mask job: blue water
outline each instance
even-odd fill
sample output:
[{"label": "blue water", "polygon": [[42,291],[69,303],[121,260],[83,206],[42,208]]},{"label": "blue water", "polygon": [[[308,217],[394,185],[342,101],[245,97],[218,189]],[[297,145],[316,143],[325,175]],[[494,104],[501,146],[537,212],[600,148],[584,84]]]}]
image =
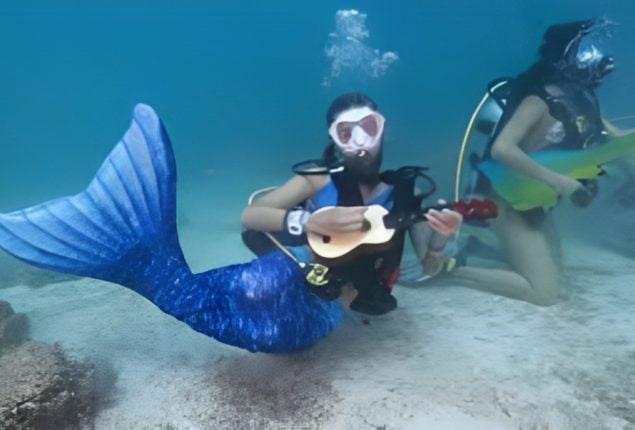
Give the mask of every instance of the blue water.
[{"label": "blue water", "polygon": [[[451,182],[455,153],[466,121],[487,83],[495,77],[518,73],[534,60],[542,32],[549,23],[605,15],[621,24],[612,43],[618,67],[599,92],[607,115],[631,114],[635,83],[632,79],[635,61],[630,49],[635,43],[635,4],[625,1],[483,1],[457,0],[445,2],[407,1],[396,3],[350,1],[290,2],[188,2],[181,6],[167,1],[140,3],[135,6],[86,6],[77,1],[54,5],[36,0],[21,6],[1,6],[0,35],[2,49],[0,121],[0,209],[7,210],[53,196],[75,192],[88,181],[99,164],[126,128],[134,103],[145,102],[154,106],[166,123],[176,150],[181,188],[201,183],[213,194],[222,192],[214,178],[257,183],[258,172],[276,172],[283,181],[292,162],[319,155],[325,138],[324,113],[331,99],[345,90],[362,90],[375,97],[388,119],[386,161],[388,166],[406,161],[432,165],[439,182]],[[336,10],[355,8],[367,14],[368,46],[398,53],[399,57],[379,79],[355,72],[322,87],[331,62],[324,52],[329,33],[334,31]],[[256,175],[236,174],[244,169]]]},{"label": "blue water", "polygon": [[[39,0],[0,6],[0,211],[5,212],[82,190],[128,126],[135,103],[151,104],[163,120],[172,139],[178,171],[179,218],[210,226],[220,220],[212,209],[222,207],[222,222],[232,225],[235,241],[239,241],[239,215],[251,190],[284,182],[291,174],[291,163],[320,156],[326,139],[325,112],[331,100],[341,93],[358,89],[371,95],[387,118],[385,167],[407,164],[430,165],[443,197],[451,196],[457,152],[468,119],[491,79],[520,73],[535,60],[543,31],[552,23],[604,16],[618,23],[611,45],[617,67],[598,90],[604,115],[610,118],[635,113],[635,2],[628,0],[547,0],[347,1],[323,0],[311,2],[289,1],[150,1],[116,6],[76,1],[50,2]],[[397,52],[398,58],[376,77],[365,63],[334,77],[331,73],[333,59],[324,52],[333,42],[337,11],[352,9],[367,13],[365,46],[373,53]],[[199,256],[198,267],[228,264],[234,257],[223,253],[222,244],[210,243],[207,261]]]}]

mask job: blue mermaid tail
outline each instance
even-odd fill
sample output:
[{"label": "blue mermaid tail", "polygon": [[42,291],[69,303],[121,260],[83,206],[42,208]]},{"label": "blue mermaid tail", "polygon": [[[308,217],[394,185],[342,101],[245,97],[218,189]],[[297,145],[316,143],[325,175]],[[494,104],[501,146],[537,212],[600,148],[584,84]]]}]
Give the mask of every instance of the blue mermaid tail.
[{"label": "blue mermaid tail", "polygon": [[256,352],[287,352],[310,346],[332,331],[342,319],[344,309],[336,302],[324,302],[308,290],[303,274],[296,264],[279,251],[242,264],[232,265],[197,274],[191,273],[180,247],[176,225],[176,169],[170,141],[160,120],[150,106],[140,104],[135,107],[132,125],[102,165],[87,189],[77,195],[51,201],[8,214],[0,214],[0,247],[16,257],[37,266],[61,272],[100,279],[120,284],[144,296],[163,311],[188,324],[191,328],[225,343]]}]

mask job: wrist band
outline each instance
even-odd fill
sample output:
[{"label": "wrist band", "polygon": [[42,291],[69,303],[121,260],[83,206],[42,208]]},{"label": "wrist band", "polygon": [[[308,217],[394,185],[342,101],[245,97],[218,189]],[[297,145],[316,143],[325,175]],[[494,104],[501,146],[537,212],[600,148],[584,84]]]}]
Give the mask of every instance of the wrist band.
[{"label": "wrist band", "polygon": [[310,212],[302,209],[291,209],[286,212],[284,226],[286,231],[288,231],[291,235],[298,236],[302,235],[304,232],[304,228],[307,221],[311,214]]}]

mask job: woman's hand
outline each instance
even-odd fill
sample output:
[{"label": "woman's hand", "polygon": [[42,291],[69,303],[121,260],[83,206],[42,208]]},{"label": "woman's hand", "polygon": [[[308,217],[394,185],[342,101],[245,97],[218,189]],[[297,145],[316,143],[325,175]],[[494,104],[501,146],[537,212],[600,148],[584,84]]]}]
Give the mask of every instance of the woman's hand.
[{"label": "woman's hand", "polygon": [[440,211],[431,208],[425,215],[428,223],[433,230],[446,238],[452,236],[458,229],[462,221],[462,215],[455,211],[448,209],[444,209]]},{"label": "woman's hand", "polygon": [[582,183],[575,179],[565,175],[558,175],[555,180],[550,184],[552,187],[560,197],[566,198],[570,196],[574,193],[580,188],[584,186]]},{"label": "woman's hand", "polygon": [[355,206],[353,207],[335,207],[313,213],[308,220],[305,226],[306,230],[322,235],[330,235],[340,233],[358,232],[368,230],[370,227],[369,221],[364,218],[364,214],[367,210],[367,206]]}]

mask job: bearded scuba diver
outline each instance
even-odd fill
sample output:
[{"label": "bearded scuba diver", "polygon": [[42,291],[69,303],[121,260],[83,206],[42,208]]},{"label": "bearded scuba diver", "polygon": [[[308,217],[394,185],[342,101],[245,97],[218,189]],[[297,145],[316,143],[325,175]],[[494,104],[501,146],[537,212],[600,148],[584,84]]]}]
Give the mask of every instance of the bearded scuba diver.
[{"label": "bearded scuba diver", "polygon": [[330,274],[329,288],[317,293],[329,300],[340,296],[343,285],[352,286],[356,295],[350,302],[350,309],[369,315],[381,315],[396,309],[397,303],[391,291],[398,277],[406,230],[410,233],[415,249],[429,271],[438,272],[446,261],[443,248],[460,223],[461,215],[450,207],[422,210],[422,202],[434,193],[436,186],[423,167],[409,166],[381,172],[385,119],[371,98],[361,93],[349,93],[336,98],[327,111],[328,143],[321,159],[297,163],[292,167],[295,175],[285,184],[250,202],[243,212],[242,221],[245,230],[243,238],[248,247],[257,254],[267,252],[276,247],[287,250],[301,267],[319,267],[320,272]]}]

